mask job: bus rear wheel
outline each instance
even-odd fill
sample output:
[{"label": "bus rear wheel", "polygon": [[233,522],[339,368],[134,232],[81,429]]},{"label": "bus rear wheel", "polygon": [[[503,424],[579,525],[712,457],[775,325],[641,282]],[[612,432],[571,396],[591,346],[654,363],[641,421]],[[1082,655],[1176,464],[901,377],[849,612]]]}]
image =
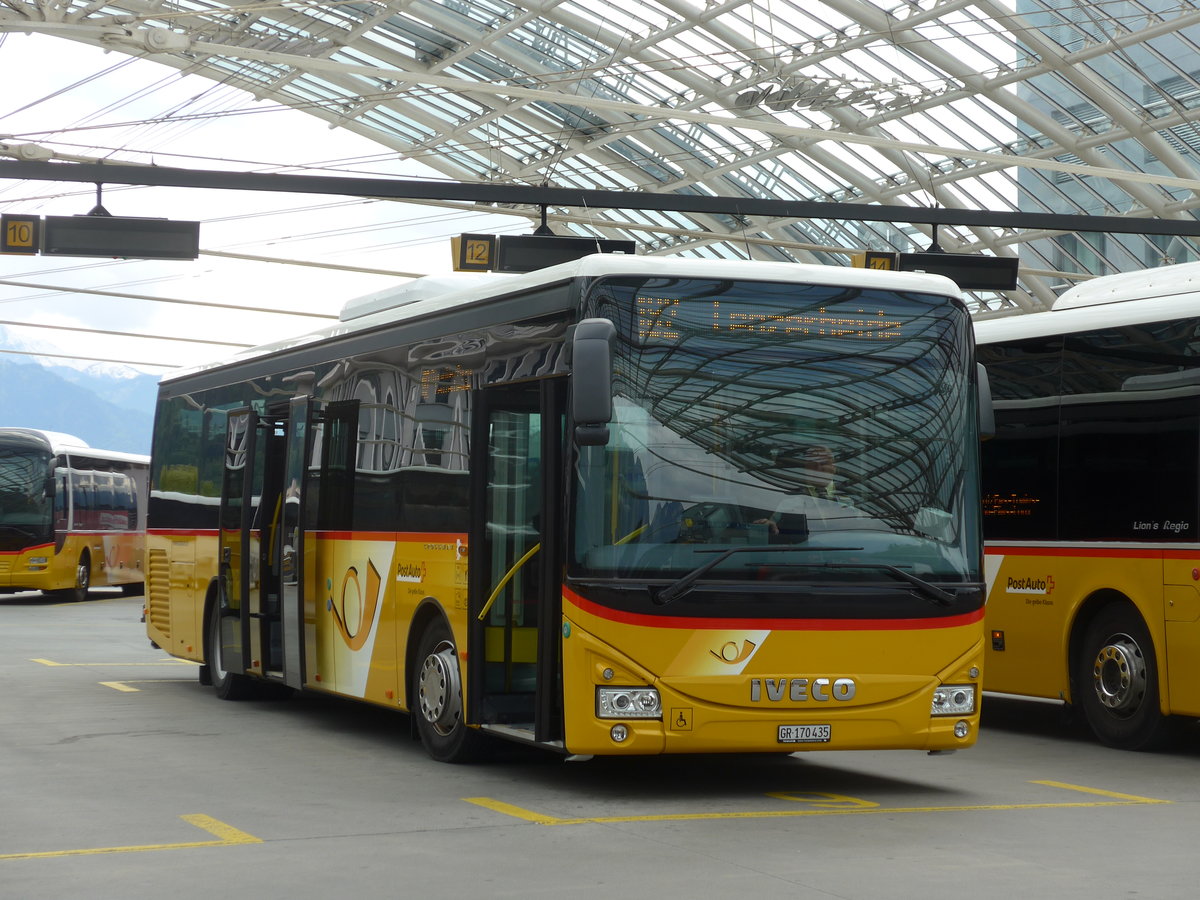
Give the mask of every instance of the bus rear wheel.
[{"label": "bus rear wheel", "polygon": [[449,626],[438,618],[426,627],[419,642],[411,677],[412,712],[420,738],[428,754],[437,761],[455,763],[472,761],[482,755],[486,739],[478,732],[468,727],[463,719],[462,682],[457,651]]},{"label": "bus rear wheel", "polygon": [[1107,746],[1129,750],[1150,750],[1162,746],[1171,736],[1173,722],[1160,711],[1157,667],[1151,636],[1139,614],[1128,604],[1113,604],[1102,610],[1086,628],[1076,673],[1076,687],[1087,722],[1098,740]]}]

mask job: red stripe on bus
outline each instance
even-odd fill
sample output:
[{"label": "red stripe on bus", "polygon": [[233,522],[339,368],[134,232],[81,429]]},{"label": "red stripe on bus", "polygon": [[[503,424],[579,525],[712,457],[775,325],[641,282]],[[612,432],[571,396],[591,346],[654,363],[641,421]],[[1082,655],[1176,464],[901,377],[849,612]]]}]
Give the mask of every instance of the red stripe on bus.
[{"label": "red stripe on bus", "polygon": [[[309,536],[327,540],[380,540],[401,542],[451,543],[456,539],[466,539],[465,533],[446,532],[442,533],[376,532],[330,531],[320,531],[313,530],[305,532]],[[162,537],[214,537],[220,534],[220,529],[148,529],[147,534]]]},{"label": "red stripe on bus", "polygon": [[1103,547],[1068,547],[1064,546],[1044,547],[1021,547],[989,546],[985,550],[988,555],[1062,557],[1120,559],[1200,559],[1200,549],[1137,548]]},{"label": "red stripe on bus", "polygon": [[11,555],[17,555],[43,549],[50,549],[54,547],[54,543],[44,543],[46,544],[32,545],[28,546],[21,549],[8,551],[0,551],[0,556]]},{"label": "red stripe on bus", "polygon": [[976,623],[984,617],[983,608],[962,615],[933,618],[901,619],[751,619],[680,617],[667,617],[613,610],[590,601],[564,587],[563,594],[565,599],[589,614],[615,622],[642,627],[707,630],[749,629],[758,630],[869,631],[918,630],[960,627]]},{"label": "red stripe on bus", "polygon": [[398,542],[419,542],[442,543],[451,542],[455,539],[466,539],[465,533],[432,533],[398,532],[394,531],[386,532],[324,531],[310,530],[305,534],[323,539],[336,540],[388,540]]}]

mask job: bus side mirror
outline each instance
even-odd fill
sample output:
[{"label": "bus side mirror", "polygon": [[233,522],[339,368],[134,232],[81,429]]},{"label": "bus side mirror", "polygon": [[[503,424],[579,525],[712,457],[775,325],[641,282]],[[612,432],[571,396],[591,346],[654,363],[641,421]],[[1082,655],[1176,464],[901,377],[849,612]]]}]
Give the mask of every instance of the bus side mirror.
[{"label": "bus side mirror", "polygon": [[56,476],[52,474],[45,477],[44,490],[44,496],[48,499],[54,499],[56,492]]},{"label": "bus side mirror", "polygon": [[981,440],[988,440],[995,437],[996,429],[994,409],[988,374],[986,367],[977,363],[977,381],[978,403],[979,433]]},{"label": "bus side mirror", "polygon": [[615,325],[608,319],[592,318],[580,321],[576,327],[572,339],[571,399],[576,441],[580,446],[605,446],[609,439],[608,423],[612,420],[612,365],[611,342],[616,333]]}]

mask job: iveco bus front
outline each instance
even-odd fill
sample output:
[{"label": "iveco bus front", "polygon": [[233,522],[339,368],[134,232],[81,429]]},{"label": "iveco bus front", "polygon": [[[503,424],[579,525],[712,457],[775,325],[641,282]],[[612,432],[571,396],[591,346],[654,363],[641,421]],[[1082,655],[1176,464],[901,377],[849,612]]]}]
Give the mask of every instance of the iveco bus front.
[{"label": "iveco bus front", "polygon": [[[568,707],[565,742],[576,753],[907,747],[941,750],[970,746],[977,732],[984,599],[979,518],[977,403],[969,317],[948,281],[895,275],[869,282],[860,273],[833,270],[811,283],[681,277],[614,277],[592,283],[577,338],[590,328],[593,340],[612,322],[612,383],[574,371],[579,456],[570,488],[574,512],[564,597],[564,691],[571,696],[591,687],[596,708]],[[609,422],[577,421],[597,394],[612,397]]]}]

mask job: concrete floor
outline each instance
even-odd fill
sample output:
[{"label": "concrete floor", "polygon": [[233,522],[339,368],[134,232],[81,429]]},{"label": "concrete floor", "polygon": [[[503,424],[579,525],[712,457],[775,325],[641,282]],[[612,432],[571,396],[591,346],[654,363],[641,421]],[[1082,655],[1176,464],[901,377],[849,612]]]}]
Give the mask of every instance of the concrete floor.
[{"label": "concrete floor", "polygon": [[1193,733],[1173,753],[1135,754],[1101,748],[1057,706],[987,697],[981,742],[972,750],[938,758],[912,752],[594,760],[577,764],[508,746],[493,761],[468,767],[433,763],[410,737],[406,716],[312,695],[276,702],[224,703],[196,682],[196,669],[150,647],[139,622],[142,600],[96,590],[84,604],[61,604],[33,594],[0,598],[0,896],[6,900],[249,898],[465,898],[469,897],[674,898],[973,898],[1195,897],[1200,865],[1192,846],[1200,827],[1200,739]]}]

